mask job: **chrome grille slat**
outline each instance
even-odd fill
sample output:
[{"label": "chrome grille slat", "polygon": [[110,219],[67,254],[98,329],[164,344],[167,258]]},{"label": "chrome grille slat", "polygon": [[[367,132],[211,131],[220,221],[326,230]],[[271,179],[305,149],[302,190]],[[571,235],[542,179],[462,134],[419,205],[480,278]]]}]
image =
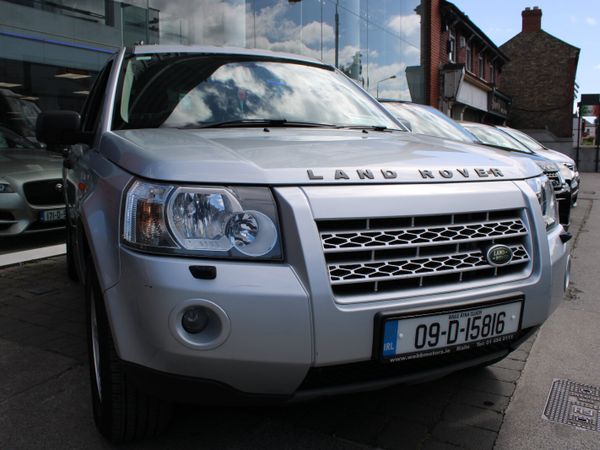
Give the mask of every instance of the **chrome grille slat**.
[{"label": "chrome grille slat", "polygon": [[[374,250],[417,247],[447,244],[455,244],[493,239],[513,238],[526,235],[527,231],[521,219],[514,220],[490,221],[479,223],[471,223],[441,227],[437,226],[412,228],[401,228],[381,230],[345,230],[339,233],[325,232],[320,233],[325,253],[351,251],[356,251],[357,249]],[[454,236],[462,237],[456,240]]]},{"label": "chrome grille slat", "polygon": [[[524,270],[531,267],[531,252],[529,233],[523,210],[522,209],[491,211],[425,216],[394,217],[375,219],[354,218],[346,220],[329,220],[317,223],[333,291],[337,295],[351,295],[417,289],[433,286],[440,287],[472,281],[492,280],[518,273],[524,276]],[[493,244],[505,244],[513,250],[513,260],[499,268],[492,265],[486,259],[485,253]]]},{"label": "chrome grille slat", "polygon": [[[408,278],[433,276],[438,275],[491,269],[495,267],[487,263],[482,252],[474,252],[400,260],[394,261],[386,261],[329,265],[331,285],[360,283],[366,280],[374,281],[404,279]],[[514,254],[513,260],[508,265],[520,264],[529,261],[529,256],[524,246],[510,246]],[[337,275],[333,273],[347,271],[346,275]],[[455,264],[462,267],[447,268]],[[407,272],[402,274],[395,274],[395,272]],[[418,266],[410,269],[406,266]],[[385,272],[388,270],[394,270],[394,272]]]}]

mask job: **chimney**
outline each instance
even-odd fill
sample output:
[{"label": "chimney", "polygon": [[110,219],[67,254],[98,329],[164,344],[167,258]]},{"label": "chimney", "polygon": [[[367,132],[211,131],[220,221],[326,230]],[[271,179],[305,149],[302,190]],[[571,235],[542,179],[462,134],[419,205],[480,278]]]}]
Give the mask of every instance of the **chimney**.
[{"label": "chimney", "polygon": [[537,6],[532,7],[534,8],[526,7],[522,12],[522,32],[537,32],[541,30],[541,24],[542,10]]}]

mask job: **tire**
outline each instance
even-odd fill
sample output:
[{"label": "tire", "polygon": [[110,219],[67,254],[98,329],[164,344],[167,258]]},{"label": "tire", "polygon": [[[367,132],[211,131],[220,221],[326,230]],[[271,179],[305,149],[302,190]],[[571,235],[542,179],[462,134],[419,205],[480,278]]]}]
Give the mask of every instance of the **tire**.
[{"label": "tire", "polygon": [[96,426],[102,435],[114,443],[123,443],[156,436],[166,429],[172,412],[171,404],[145,394],[135,387],[128,378],[121,361],[116,352],[99,283],[92,262],[89,262],[86,280],[86,300],[89,362],[93,413]]},{"label": "tire", "polygon": [[66,232],[66,249],[67,275],[72,281],[79,282],[79,277],[76,266],[73,242],[74,237],[67,219]]}]

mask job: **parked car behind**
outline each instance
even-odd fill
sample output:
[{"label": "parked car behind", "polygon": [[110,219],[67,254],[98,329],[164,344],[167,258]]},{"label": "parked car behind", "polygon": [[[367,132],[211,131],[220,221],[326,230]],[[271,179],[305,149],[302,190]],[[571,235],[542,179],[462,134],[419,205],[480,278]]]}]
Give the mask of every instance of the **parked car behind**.
[{"label": "parked car behind", "polygon": [[[561,221],[563,225],[568,226],[570,218],[570,200],[564,200],[569,196],[569,192],[561,175],[561,169],[559,165],[546,157],[533,152],[523,145],[509,137],[492,129],[490,136],[485,135],[488,129],[485,125],[475,133],[469,128],[463,126],[431,106],[407,102],[387,100],[379,100],[405,127],[414,133],[474,144],[490,146],[512,152],[515,157],[533,159],[542,169],[547,176],[553,180],[557,197],[560,201]],[[474,128],[479,124],[473,124]]]},{"label": "parked car behind", "polygon": [[0,237],[14,236],[24,233],[30,233],[55,230],[64,228],[65,210],[63,192],[62,167],[62,158],[58,155],[49,152],[5,127],[0,125]]},{"label": "parked car behind", "polygon": [[497,126],[497,128],[513,137],[532,151],[538,154],[556,162],[559,166],[566,182],[570,186],[571,204],[574,207],[577,203],[578,193],[580,189],[580,177],[578,169],[574,160],[568,156],[562,153],[547,147],[543,144],[522,131],[513,128],[502,126]]},{"label": "parked car behind", "polygon": [[483,143],[504,148],[508,150],[520,152],[534,158],[540,159],[539,163],[551,180],[555,189],[557,199],[559,203],[559,213],[561,224],[567,228],[570,223],[570,213],[572,205],[571,192],[570,186],[563,177],[560,166],[553,160],[547,157],[534,152],[525,145],[510,135],[493,126],[480,123],[468,122],[461,122],[461,125],[474,135]]}]

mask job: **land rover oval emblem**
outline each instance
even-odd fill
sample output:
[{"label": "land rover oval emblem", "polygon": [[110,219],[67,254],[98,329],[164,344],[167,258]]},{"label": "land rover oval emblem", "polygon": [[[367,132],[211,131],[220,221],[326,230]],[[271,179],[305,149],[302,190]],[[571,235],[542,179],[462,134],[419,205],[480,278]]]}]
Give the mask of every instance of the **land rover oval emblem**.
[{"label": "land rover oval emblem", "polygon": [[494,266],[503,266],[507,264],[512,260],[513,254],[512,250],[508,247],[504,245],[494,245],[488,249],[486,254],[486,258],[489,263]]}]

